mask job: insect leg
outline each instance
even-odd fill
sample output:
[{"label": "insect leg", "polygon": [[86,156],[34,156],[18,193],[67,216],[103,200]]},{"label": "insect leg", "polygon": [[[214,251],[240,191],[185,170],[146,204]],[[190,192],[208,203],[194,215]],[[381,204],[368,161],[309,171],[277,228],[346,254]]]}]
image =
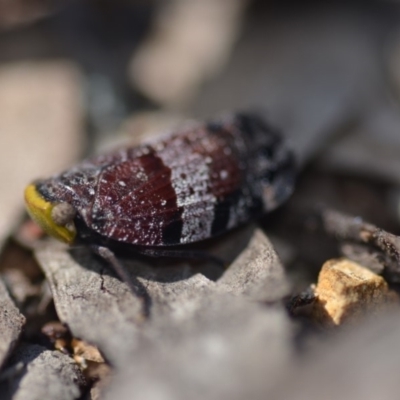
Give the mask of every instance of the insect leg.
[{"label": "insect leg", "polygon": [[181,258],[188,259],[209,261],[215,264],[221,268],[225,270],[226,264],[221,258],[214,256],[209,253],[201,251],[193,250],[184,250],[166,249],[146,248],[142,248],[134,251],[146,256],[155,257],[162,257]]},{"label": "insect leg", "polygon": [[90,247],[93,252],[98,255],[110,264],[116,273],[122,281],[126,283],[131,291],[142,303],[142,311],[143,317],[147,318],[149,316],[149,312],[150,300],[145,290],[139,281],[128,274],[125,267],[121,263],[116,257],[114,253],[110,249],[106,247],[95,245],[91,245]]},{"label": "insect leg", "polygon": [[296,316],[296,311],[302,307],[310,305],[314,303],[316,299],[316,296],[314,291],[312,287],[311,286],[304,290],[304,291],[293,296],[287,301],[286,306],[288,311],[290,315],[295,316]]}]

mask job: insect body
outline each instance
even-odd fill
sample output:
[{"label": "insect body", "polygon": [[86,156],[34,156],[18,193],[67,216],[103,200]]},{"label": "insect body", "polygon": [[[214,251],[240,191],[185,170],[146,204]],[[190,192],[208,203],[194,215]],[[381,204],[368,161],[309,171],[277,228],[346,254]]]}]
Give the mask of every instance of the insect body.
[{"label": "insect body", "polygon": [[158,248],[195,242],[212,237],[273,209],[288,198],[293,189],[294,173],[293,155],[285,146],[281,136],[274,132],[255,116],[238,114],[205,124],[192,124],[179,131],[151,143],[120,149],[110,153],[93,157],[58,175],[29,185],[25,192],[26,205],[31,216],[50,234],[68,243],[83,242],[102,245],[117,242],[139,248],[154,247]]}]

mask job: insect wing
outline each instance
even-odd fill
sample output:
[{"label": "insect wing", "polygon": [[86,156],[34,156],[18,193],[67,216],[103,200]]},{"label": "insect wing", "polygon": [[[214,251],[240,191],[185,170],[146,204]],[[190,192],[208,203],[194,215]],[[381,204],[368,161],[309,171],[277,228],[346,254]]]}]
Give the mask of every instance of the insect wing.
[{"label": "insect wing", "polygon": [[98,185],[92,212],[92,220],[87,225],[99,234],[115,240],[145,246],[159,246],[193,242],[207,238],[227,228],[231,196],[237,192],[242,183],[242,172],[239,167],[237,152],[232,145],[232,137],[227,133],[211,133],[200,127],[185,133],[177,134],[146,148],[146,154],[141,154],[135,149],[121,151],[119,162],[113,156],[112,163],[105,167],[99,177]]}]

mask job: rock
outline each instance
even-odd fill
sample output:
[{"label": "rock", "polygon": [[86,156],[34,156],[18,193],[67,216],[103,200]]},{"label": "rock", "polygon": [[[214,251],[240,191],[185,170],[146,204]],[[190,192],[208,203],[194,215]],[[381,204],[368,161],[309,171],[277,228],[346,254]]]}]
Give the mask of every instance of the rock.
[{"label": "rock", "polygon": [[245,249],[230,266],[221,278],[217,282],[218,287],[223,288],[230,292],[238,295],[243,294],[248,296],[255,300],[269,302],[277,301],[287,295],[289,287],[283,267],[271,243],[264,233],[260,229],[256,229],[248,245]]},{"label": "rock", "polygon": [[37,260],[45,272],[53,294],[56,309],[59,319],[68,326],[73,336],[77,337],[97,346],[107,359],[116,365],[124,365],[128,350],[136,347],[137,332],[142,328],[146,317],[143,313],[143,307],[147,308],[145,313],[153,317],[177,310],[181,304],[186,304],[190,298],[209,293],[216,284],[204,276],[198,270],[185,263],[173,263],[169,265],[164,259],[154,260],[156,267],[134,259],[120,260],[129,275],[142,289],[143,298],[133,295],[126,283],[115,277],[111,266],[99,259],[88,249],[83,248],[78,250],[70,251],[63,245],[52,240],[42,248],[36,251]]},{"label": "rock", "polygon": [[0,368],[7,357],[13,349],[21,333],[21,331],[25,323],[25,318],[19,311],[11,299],[3,282],[0,277]]},{"label": "rock", "polygon": [[400,354],[397,349],[400,332],[400,312],[392,309],[383,315],[377,316],[371,316],[366,320],[341,331],[339,335],[325,339],[322,345],[315,346],[298,358],[276,384],[276,388],[260,398],[270,398],[276,400],[294,399],[299,400],[317,400],[323,398],[327,400],[342,399],[362,400],[369,399],[391,400],[397,396],[399,389],[399,381],[398,376],[394,371],[400,370]]},{"label": "rock", "polygon": [[10,360],[10,365],[22,365],[23,367],[16,376],[8,380],[8,384],[3,383],[4,387],[0,388],[2,394],[7,393],[11,396],[13,400],[41,400],[46,399],[69,400],[80,398],[81,392],[81,388],[85,383],[83,376],[77,364],[68,356],[57,351],[51,351],[41,346],[24,344],[18,348]]},{"label": "rock", "polygon": [[[111,266],[97,258],[89,249],[69,250],[63,245],[51,240],[36,252],[36,258],[43,269],[50,284],[58,316],[69,328],[73,336],[81,339],[98,347],[99,351],[119,369],[131,363],[131,358],[139,346],[138,335],[148,331],[148,325],[167,319],[175,326],[180,321],[190,317],[199,309],[206,308],[204,301],[213,310],[213,301],[227,303],[226,296],[241,298],[239,304],[257,300],[276,304],[287,290],[284,271],[272,246],[266,237],[260,230],[255,230],[247,247],[217,283],[202,273],[210,268],[207,262],[170,261],[164,258],[152,259],[147,262],[133,258],[120,260],[129,275],[142,290],[139,298],[130,291],[126,283],[115,278]],[[235,233],[234,237],[246,239],[253,230],[245,230]],[[217,247],[226,254],[230,252],[220,243]],[[236,311],[228,308],[227,313]],[[143,315],[143,305],[147,309]]]},{"label": "rock", "polygon": [[334,259],[326,262],[321,269],[315,291],[317,298],[314,304],[313,315],[316,320],[327,325],[340,325],[346,322],[353,322],[367,313],[373,313],[380,309],[394,298],[389,291],[387,283],[381,276],[377,275],[368,269],[347,259]]},{"label": "rock", "polygon": [[264,393],[274,385],[277,377],[281,375],[289,360],[292,352],[291,340],[292,334],[287,316],[283,309],[263,307],[238,296],[218,293],[191,299],[188,303],[180,305],[186,309],[184,313],[174,312],[153,320],[141,334],[136,348],[127,359],[127,364],[117,374],[106,394],[105,399],[130,399],[133,392],[137,400],[146,399],[233,399],[254,398],[255,394]]},{"label": "rock", "polygon": [[126,350],[135,340],[138,326],[143,322],[143,305],[141,299],[134,296],[125,283],[114,277],[112,269],[92,254],[89,249],[81,249],[71,252],[64,246],[52,240],[48,244],[36,252],[37,259],[44,271],[49,282],[54,299],[56,309],[59,319],[68,326],[73,336],[80,338],[99,347],[108,360],[118,364],[119,360],[124,357]]}]

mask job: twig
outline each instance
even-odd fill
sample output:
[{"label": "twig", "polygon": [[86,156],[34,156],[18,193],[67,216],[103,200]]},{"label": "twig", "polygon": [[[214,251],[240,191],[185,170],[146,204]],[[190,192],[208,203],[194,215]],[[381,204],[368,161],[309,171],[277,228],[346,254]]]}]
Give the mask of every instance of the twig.
[{"label": "twig", "polygon": [[371,224],[363,221],[362,218],[348,215],[331,209],[323,209],[320,214],[323,227],[327,233],[334,236],[341,241],[348,241],[366,244],[381,251],[384,256],[384,263],[386,268],[386,272],[390,274],[393,280],[399,281],[400,275],[400,237],[390,233]]}]

